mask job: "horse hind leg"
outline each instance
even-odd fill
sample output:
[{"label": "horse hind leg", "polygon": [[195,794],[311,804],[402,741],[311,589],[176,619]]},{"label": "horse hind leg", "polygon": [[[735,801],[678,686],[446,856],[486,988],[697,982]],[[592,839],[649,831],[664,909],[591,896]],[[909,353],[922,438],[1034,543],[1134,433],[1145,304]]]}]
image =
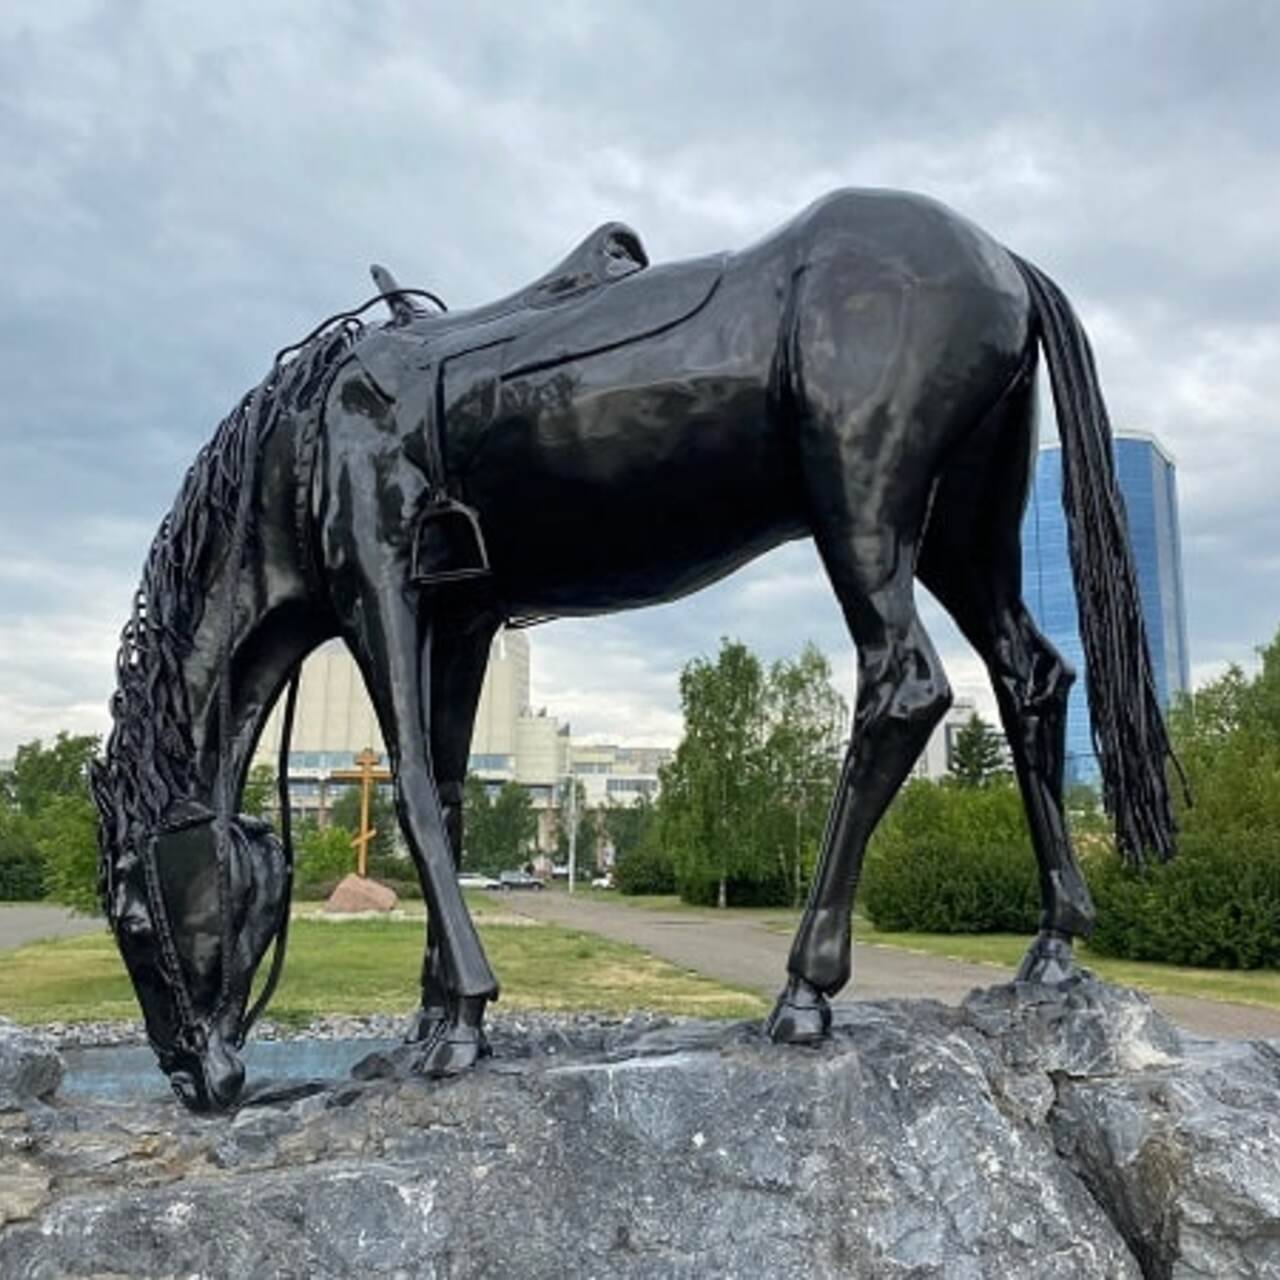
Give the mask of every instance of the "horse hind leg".
[{"label": "horse hind leg", "polygon": [[1061,981],[1073,972],[1072,938],[1089,936],[1094,922],[1094,906],[1074,855],[1064,813],[1063,786],[1067,699],[1075,673],[1036,627],[1021,598],[1021,520],[1031,452],[1034,447],[1034,368],[1030,365],[994,409],[940,485],[919,565],[920,577],[952,616],[988,667],[1024,803],[1038,867],[1042,906],[1039,931],[1018,971],[1019,980],[1045,982]]},{"label": "horse hind leg", "polygon": [[847,983],[851,970],[851,911],[867,843],[876,825],[951,702],[951,693],[938,657],[915,609],[910,540],[881,531],[818,534],[819,547],[858,650],[858,694],[853,732],[829,815],[813,886],[788,961],[789,980],[766,1026],[772,1040],[803,1044],[826,1036],[831,1019],[827,998]]}]

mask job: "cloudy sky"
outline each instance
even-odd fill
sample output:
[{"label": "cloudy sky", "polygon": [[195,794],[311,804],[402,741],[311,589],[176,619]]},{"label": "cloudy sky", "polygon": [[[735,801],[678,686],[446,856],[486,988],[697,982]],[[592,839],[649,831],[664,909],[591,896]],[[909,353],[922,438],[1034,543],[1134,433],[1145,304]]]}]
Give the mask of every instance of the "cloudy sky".
[{"label": "cloudy sky", "polygon": [[[1192,670],[1202,680],[1274,635],[1280,618],[1280,6],[1270,3],[908,3],[475,3],[374,0],[191,3],[154,0],[7,0],[0,8],[0,728],[0,757],[35,735],[104,729],[116,639],[150,538],[194,453],[241,392],[261,378],[275,350],[369,293],[365,264],[376,260],[461,307],[485,301],[538,275],[593,226],[615,216],[638,226],[655,261],[745,245],[835,185],[900,186],[940,196],[1056,276],[1092,333],[1115,422],[1155,432],[1178,458]],[[670,743],[679,732],[676,675],[683,661],[733,634],[771,658],[817,640],[850,686],[851,648],[809,544],[792,544],[691,601],[599,621],[554,624],[533,633],[535,699],[583,733]],[[931,604],[926,613],[957,691],[988,702],[980,666]]]}]

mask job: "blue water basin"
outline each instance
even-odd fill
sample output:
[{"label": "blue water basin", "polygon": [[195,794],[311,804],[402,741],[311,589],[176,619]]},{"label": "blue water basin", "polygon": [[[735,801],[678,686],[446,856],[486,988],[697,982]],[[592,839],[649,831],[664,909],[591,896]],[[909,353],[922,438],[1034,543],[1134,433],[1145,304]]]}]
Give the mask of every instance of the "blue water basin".
[{"label": "blue water basin", "polygon": [[[339,1040],[252,1041],[243,1052],[249,1097],[268,1090],[293,1088],[311,1083],[335,1083],[349,1079],[352,1066],[369,1054],[391,1050],[399,1041],[371,1038]],[[160,1100],[171,1096],[167,1081],[149,1047],[116,1046],[62,1050],[66,1071],[60,1090],[61,1095],[117,1101]]]}]

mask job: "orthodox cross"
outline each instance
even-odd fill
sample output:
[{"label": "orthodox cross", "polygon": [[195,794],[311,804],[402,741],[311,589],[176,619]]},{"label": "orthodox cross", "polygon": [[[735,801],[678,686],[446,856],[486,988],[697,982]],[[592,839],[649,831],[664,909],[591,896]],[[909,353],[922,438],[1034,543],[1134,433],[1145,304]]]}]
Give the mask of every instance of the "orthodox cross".
[{"label": "orthodox cross", "polygon": [[352,839],[351,844],[357,851],[357,874],[362,878],[367,876],[368,845],[378,831],[370,828],[369,821],[370,802],[373,786],[377,783],[391,781],[392,775],[387,769],[377,768],[381,757],[371,749],[367,748],[354,758],[355,769],[331,771],[330,780],[359,783],[361,790],[360,824],[358,833]]}]

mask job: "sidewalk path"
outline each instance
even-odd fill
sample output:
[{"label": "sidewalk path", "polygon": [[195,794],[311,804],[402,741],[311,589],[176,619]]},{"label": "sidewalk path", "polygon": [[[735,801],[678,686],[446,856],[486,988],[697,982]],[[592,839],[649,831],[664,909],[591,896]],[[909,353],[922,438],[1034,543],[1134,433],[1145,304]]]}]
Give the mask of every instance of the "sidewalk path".
[{"label": "sidewalk path", "polygon": [[0,904],[0,953],[40,940],[69,937],[105,930],[106,926],[104,919],[76,915],[64,907],[36,903],[32,904]]},{"label": "sidewalk path", "polygon": [[[711,914],[682,910],[663,912],[570,896],[562,891],[503,895],[513,910],[537,919],[597,933],[635,945],[677,965],[733,985],[755,989],[771,1000],[783,985],[790,936],[769,931],[758,922],[738,916],[720,920]],[[856,944],[853,981],[842,997],[864,1000],[929,997],[957,1005],[975,987],[992,985],[1011,979],[1014,971],[1002,966],[962,962],[888,946]],[[1200,1035],[1235,1038],[1280,1038],[1280,1009],[1155,994],[1153,1004],[1180,1027]]]}]

